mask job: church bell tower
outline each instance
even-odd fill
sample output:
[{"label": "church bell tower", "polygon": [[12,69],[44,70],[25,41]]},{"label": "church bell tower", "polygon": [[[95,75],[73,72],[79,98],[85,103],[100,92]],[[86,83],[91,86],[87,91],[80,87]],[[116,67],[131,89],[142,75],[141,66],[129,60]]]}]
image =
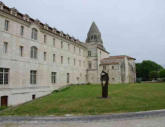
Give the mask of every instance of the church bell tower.
[{"label": "church bell tower", "polygon": [[96,24],[95,23],[94,21],[91,26],[87,35],[86,43],[90,45],[91,43],[93,45],[94,44],[103,49],[105,49],[103,45],[102,36],[101,38],[101,33],[98,28]]},{"label": "church bell tower", "polygon": [[96,24],[95,23],[94,21],[91,26],[87,35],[86,43],[85,43],[87,47],[88,51],[88,65],[87,74],[88,78],[87,78],[89,83],[96,83],[100,82],[99,66],[101,58],[103,57],[101,56],[106,56],[104,54],[105,49],[103,45],[102,36],[101,38],[101,33],[98,28]]},{"label": "church bell tower", "polygon": [[96,24],[94,23],[96,22],[93,22],[87,35],[86,43],[96,42],[102,44],[103,42],[101,37],[101,33],[98,28]]}]

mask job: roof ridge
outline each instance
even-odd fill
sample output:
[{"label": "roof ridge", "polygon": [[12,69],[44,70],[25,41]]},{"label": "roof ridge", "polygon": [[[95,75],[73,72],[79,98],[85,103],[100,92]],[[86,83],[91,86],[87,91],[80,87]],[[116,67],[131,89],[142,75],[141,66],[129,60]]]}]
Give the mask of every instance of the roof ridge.
[{"label": "roof ridge", "polygon": [[21,20],[24,20],[25,22],[39,24],[41,28],[42,28],[49,31],[50,32],[59,36],[65,39],[69,40],[73,42],[77,42],[81,45],[84,46],[83,43],[84,42],[82,42],[77,39],[76,39],[68,34],[66,34],[63,32],[59,30],[58,30],[54,27],[50,27],[48,24],[40,22],[40,20],[38,19],[34,19],[27,14],[20,13],[15,7],[9,8],[11,7],[6,6],[1,0],[0,3],[0,11],[4,12],[17,18]]}]

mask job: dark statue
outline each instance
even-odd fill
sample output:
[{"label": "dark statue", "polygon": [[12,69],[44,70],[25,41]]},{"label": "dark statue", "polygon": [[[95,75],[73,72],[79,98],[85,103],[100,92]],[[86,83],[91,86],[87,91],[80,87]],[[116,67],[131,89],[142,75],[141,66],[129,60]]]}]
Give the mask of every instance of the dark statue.
[{"label": "dark statue", "polygon": [[102,91],[102,98],[107,98],[108,96],[108,90],[109,78],[108,73],[107,73],[104,71],[102,71],[101,73],[101,77],[100,81],[101,79]]}]

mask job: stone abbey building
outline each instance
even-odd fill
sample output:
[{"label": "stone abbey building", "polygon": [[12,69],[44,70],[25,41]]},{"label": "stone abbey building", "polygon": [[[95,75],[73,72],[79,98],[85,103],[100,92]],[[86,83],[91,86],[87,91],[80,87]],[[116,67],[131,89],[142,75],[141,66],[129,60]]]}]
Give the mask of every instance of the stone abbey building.
[{"label": "stone abbey building", "polygon": [[77,39],[56,29],[51,27],[47,24],[43,24],[38,20],[33,19],[26,14],[22,14],[14,8],[9,8],[0,1],[0,106],[11,105],[15,105],[26,102],[39,97],[46,95],[50,93],[54,90],[69,84],[100,83],[100,74],[102,70],[108,71],[110,78],[110,83],[133,83],[136,79],[134,58],[126,56],[110,56],[109,52],[107,52],[103,45],[101,34],[98,28],[95,23],[93,23],[88,33],[87,38],[85,43],[81,42]]}]

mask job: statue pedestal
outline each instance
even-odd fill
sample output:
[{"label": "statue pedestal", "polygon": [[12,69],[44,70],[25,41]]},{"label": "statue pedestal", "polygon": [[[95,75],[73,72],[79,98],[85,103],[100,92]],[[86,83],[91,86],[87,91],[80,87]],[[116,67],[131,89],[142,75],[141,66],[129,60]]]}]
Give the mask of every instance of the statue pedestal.
[{"label": "statue pedestal", "polygon": [[102,96],[103,98],[107,98],[108,96],[108,84],[102,84]]},{"label": "statue pedestal", "polygon": [[107,98],[108,96],[108,90],[109,78],[108,73],[107,73],[103,71],[102,71],[101,75],[101,79],[102,91],[102,98]]}]

